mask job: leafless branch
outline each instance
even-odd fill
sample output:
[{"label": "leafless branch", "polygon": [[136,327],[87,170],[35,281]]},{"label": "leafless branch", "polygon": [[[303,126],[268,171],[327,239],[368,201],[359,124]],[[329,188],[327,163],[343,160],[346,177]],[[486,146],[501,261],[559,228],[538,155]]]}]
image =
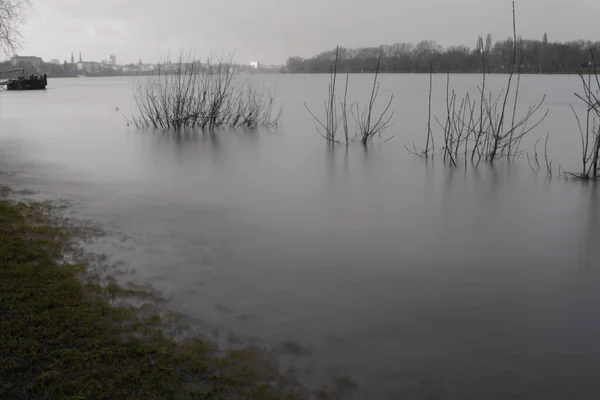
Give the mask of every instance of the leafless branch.
[{"label": "leafless branch", "polygon": [[[388,102],[382,113],[380,113],[378,117],[373,114],[373,110],[379,93],[379,87],[380,87],[378,79],[382,54],[383,54],[383,49],[381,49],[378,58],[370,97],[368,105],[361,111],[358,105],[356,105],[356,114],[353,116],[357,125],[360,139],[363,144],[367,144],[374,136],[379,135],[391,126],[391,120],[395,112],[389,110],[393,101],[393,94],[391,94]],[[372,121],[376,119],[374,123]]]}]

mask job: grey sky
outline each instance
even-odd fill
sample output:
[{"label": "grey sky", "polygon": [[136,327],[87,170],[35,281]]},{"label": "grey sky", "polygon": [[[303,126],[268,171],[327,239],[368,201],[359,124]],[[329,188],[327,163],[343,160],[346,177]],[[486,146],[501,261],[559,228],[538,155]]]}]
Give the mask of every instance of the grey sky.
[{"label": "grey sky", "polygon": [[[84,59],[99,61],[108,54],[116,54],[119,63],[142,60],[151,62],[177,55],[183,50],[203,56],[236,51],[237,62],[284,63],[288,56],[309,56],[339,44],[348,47],[359,47],[400,42],[417,42],[424,39],[435,40],[442,45],[463,44],[473,47],[478,35],[492,34],[495,40],[511,35],[511,2],[507,0],[369,0],[362,1],[342,0],[34,0],[23,32],[26,42],[20,53],[41,56],[47,60],[54,58],[65,60],[81,51]],[[518,32],[525,38],[540,38],[547,31],[550,40],[600,39],[597,21],[600,16],[600,0],[517,0]]]}]

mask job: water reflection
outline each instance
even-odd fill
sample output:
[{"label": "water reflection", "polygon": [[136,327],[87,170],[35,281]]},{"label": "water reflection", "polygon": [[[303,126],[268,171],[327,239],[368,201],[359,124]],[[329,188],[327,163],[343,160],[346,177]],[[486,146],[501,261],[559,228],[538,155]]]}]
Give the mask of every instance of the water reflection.
[{"label": "water reflection", "polygon": [[[10,186],[29,188],[54,196],[75,199],[80,218],[97,220],[109,232],[98,247],[136,272],[126,278],[154,285],[196,324],[200,332],[268,344],[297,343],[305,361],[319,375],[349,376],[359,385],[357,398],[540,398],[587,398],[600,391],[595,371],[600,370],[600,328],[596,316],[600,301],[599,258],[600,220],[598,185],[533,174],[525,163],[448,167],[439,159],[427,160],[410,155],[401,145],[422,139],[427,114],[419,115],[418,99],[403,98],[409,110],[395,110],[407,133],[381,145],[328,146],[314,130],[300,100],[319,104],[320,78],[281,76],[260,79],[279,79],[280,95],[289,101],[282,125],[276,130],[161,133],[135,131],[105,114],[131,96],[122,86],[95,86],[90,79],[84,91],[76,91],[77,81],[48,93],[49,101],[31,97],[35,108],[49,110],[37,120],[18,117],[32,105],[16,96],[2,111],[14,118],[0,124],[0,142],[11,151],[0,153],[1,162],[16,173],[2,176]],[[384,83],[398,96],[417,96],[416,85],[427,87],[427,76],[383,76]],[[546,91],[549,80],[528,82],[532,99]],[[89,98],[75,109],[64,110],[67,100]],[[562,127],[569,107],[551,123]],[[571,87],[559,82],[561,95],[572,95]]]},{"label": "water reflection", "polygon": [[600,246],[598,246],[600,239],[600,207],[598,203],[600,200],[599,196],[600,186],[594,183],[583,183],[580,188],[580,204],[581,210],[578,219],[574,223],[582,227],[581,232],[573,239],[579,242],[580,254],[583,259],[580,262],[584,265],[596,265],[596,261],[600,255]]}]

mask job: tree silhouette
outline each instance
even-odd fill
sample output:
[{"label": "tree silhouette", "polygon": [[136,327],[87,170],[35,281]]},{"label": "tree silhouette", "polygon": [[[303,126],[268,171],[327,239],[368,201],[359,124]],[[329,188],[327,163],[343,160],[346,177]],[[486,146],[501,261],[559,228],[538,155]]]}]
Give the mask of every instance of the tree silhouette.
[{"label": "tree silhouette", "polygon": [[483,38],[480,36],[479,35],[476,43],[475,52],[477,53],[481,53],[483,50]]},{"label": "tree silhouette", "polygon": [[490,53],[492,46],[492,35],[488,33],[486,37],[485,48],[485,53],[488,54]]},{"label": "tree silhouette", "polygon": [[12,55],[21,46],[22,37],[20,31],[21,27],[25,21],[25,12],[30,3],[29,0],[0,0],[0,49],[7,55]]},{"label": "tree silhouette", "polygon": [[[489,33],[484,42],[480,36],[474,49],[470,49],[466,46],[452,46],[444,49],[433,41],[422,41],[415,46],[407,43],[399,43],[380,47],[383,51],[380,63],[380,72],[393,73],[412,72],[429,73],[430,63],[434,72],[455,72],[464,73],[481,71],[481,53],[485,51],[486,70],[493,73],[502,73],[509,72],[513,53],[513,37],[494,42]],[[566,42],[549,42],[545,33],[542,40],[518,39],[520,67],[522,73],[574,73],[582,65],[588,65],[590,61],[590,49],[600,55],[600,41],[594,42],[581,40]],[[339,70],[345,72],[375,72],[380,48],[371,47],[355,49],[340,48]],[[327,51],[310,58],[291,57],[287,60],[286,71],[292,73],[329,73],[330,61],[335,52]]]}]

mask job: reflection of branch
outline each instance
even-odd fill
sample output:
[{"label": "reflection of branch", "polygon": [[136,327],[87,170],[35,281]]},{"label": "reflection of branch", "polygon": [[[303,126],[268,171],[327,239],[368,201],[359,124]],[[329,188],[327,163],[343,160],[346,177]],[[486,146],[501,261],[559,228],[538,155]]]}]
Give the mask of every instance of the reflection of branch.
[{"label": "reflection of branch", "polygon": [[529,156],[529,154],[528,152],[526,156],[528,163],[528,164],[530,168],[533,172],[538,172],[538,170],[534,169],[534,168],[531,163]]}]

